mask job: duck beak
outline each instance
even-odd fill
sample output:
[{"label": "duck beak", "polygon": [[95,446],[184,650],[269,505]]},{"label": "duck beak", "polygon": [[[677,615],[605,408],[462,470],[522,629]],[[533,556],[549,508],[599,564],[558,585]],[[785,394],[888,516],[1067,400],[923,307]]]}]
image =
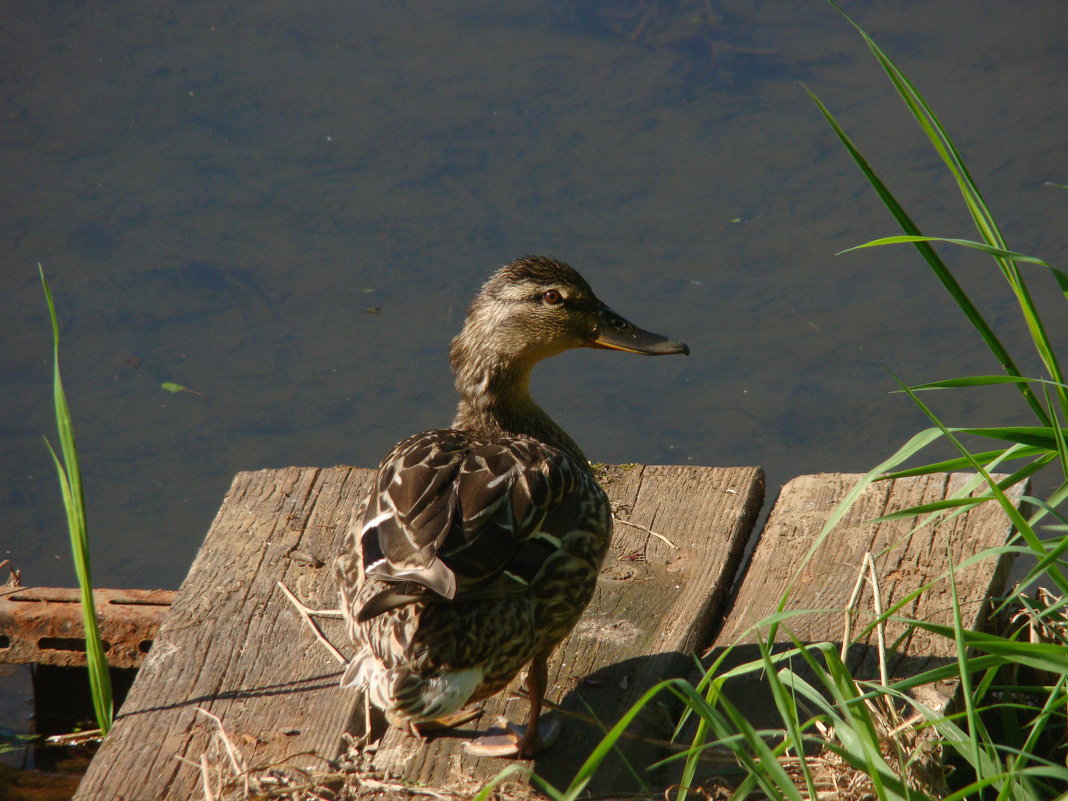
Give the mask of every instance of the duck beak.
[{"label": "duck beak", "polygon": [[617,314],[602,303],[597,312],[597,320],[592,336],[586,341],[586,346],[596,348],[613,349],[637,354],[650,355],[689,354],[688,345],[639,328]]}]

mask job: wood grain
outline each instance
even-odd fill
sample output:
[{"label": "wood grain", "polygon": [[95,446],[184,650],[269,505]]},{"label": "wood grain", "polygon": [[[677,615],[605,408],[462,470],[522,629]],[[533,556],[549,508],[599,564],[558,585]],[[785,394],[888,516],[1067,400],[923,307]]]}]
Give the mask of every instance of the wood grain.
[{"label": "wood grain", "polygon": [[[305,628],[275,585],[281,580],[311,606],[336,607],[336,591],[329,566],[373,476],[370,470],[345,468],[295,468],[238,474],[111,732],[92,763],[76,797],[82,800],[191,798],[199,796],[200,756],[213,752],[217,724],[197,709],[216,715],[249,766],[280,764],[322,769],[340,753],[342,732],[361,730],[363,715],[359,694],[338,688],[339,666]],[[604,483],[620,519],[599,589],[586,617],[557,653],[551,666],[549,698],[581,710],[587,704],[610,725],[648,684],[670,675],[686,675],[690,652],[701,648],[715,624],[763,496],[763,477],[760,468],[652,467],[608,467]],[[374,758],[375,770],[403,781],[463,790],[483,782],[504,767],[503,761],[468,758],[458,746],[466,729],[423,744],[400,732],[387,733]],[[597,728],[568,720],[561,741],[536,762],[536,771],[552,780],[565,781],[599,738]],[[526,701],[500,696],[487,706],[484,721],[502,712],[521,720]],[[660,731],[669,723],[651,711],[646,729]],[[632,740],[625,745],[637,762],[644,747]],[[338,641],[339,626],[323,626]]]},{"label": "wood grain", "polygon": [[[337,607],[336,595],[328,567],[341,536],[369,485],[372,471],[344,468],[328,470],[290,468],[238,474],[138,675],[113,728],[99,750],[79,788],[77,799],[185,799],[199,796],[199,769],[185,762],[212,751],[216,723],[196,710],[203,709],[221,718],[228,735],[252,766],[296,759],[309,766],[325,768],[325,759],[337,754],[341,732],[351,727],[352,699],[337,686],[341,668],[304,627],[275,584],[282,581],[312,606]],[[304,553],[323,564],[306,561]]]},{"label": "wood grain", "polygon": [[[865,522],[889,511],[950,496],[965,479],[942,475],[873,484],[809,559],[805,559],[830,513],[859,477],[839,474],[799,477],[784,487],[725,614],[730,591],[764,490],[759,468],[607,467],[603,480],[617,513],[616,534],[594,602],[551,662],[549,699],[611,725],[647,687],[668,676],[687,675],[693,651],[735,643],[734,663],[755,658],[760,629],[750,628],[774,610],[787,584],[795,579],[787,609],[844,609],[867,553],[874,556],[884,606],[933,581],[935,586],[901,610],[903,615],[944,622],[951,620],[950,585],[941,579],[948,567],[1005,540],[1011,528],[1001,510],[991,504],[915,532],[911,521]],[[329,565],[373,475],[369,470],[294,468],[238,474],[113,728],[79,788],[77,800],[200,798],[198,760],[217,751],[216,723],[197,709],[215,714],[249,768],[277,764],[321,770],[342,751],[342,733],[362,731],[363,707],[358,693],[339,689],[340,667],[311,636],[275,586],[279,579],[312,605],[335,607],[337,598]],[[469,796],[509,763],[466,756],[459,744],[502,714],[522,720],[527,701],[504,694],[490,701],[481,719],[423,744],[402,732],[389,731],[369,758],[367,797],[411,797],[383,787],[427,787],[449,796]],[[567,783],[601,735],[597,727],[565,716],[561,739],[533,763],[534,771],[559,787]],[[627,738],[590,787],[596,794],[648,784],[661,789],[671,775],[650,775],[642,769],[661,754],[654,745]],[[891,676],[905,676],[952,658],[952,643],[921,633],[896,643],[901,624],[888,625]],[[957,587],[969,626],[981,626],[985,599],[1001,589],[1008,560],[995,557],[957,571]],[[775,648],[790,647],[788,632],[806,642],[841,639],[845,614],[827,611],[792,619],[781,627]],[[756,726],[776,724],[760,682],[727,684],[728,695]],[[631,732],[652,737],[664,737],[675,717],[666,700],[647,709]],[[849,662],[859,676],[876,676],[871,634],[849,649]],[[861,597],[851,628],[858,633],[872,617],[871,587]],[[506,797],[521,800],[534,792],[519,779],[499,788]],[[955,689],[949,685],[934,690],[941,704]],[[323,626],[339,642],[341,626]]]},{"label": "wood grain", "polygon": [[[830,641],[840,643],[845,631],[846,610],[868,552],[873,555],[883,609],[932,581],[933,586],[898,610],[900,616],[952,625],[952,592],[947,569],[986,549],[1004,544],[1013,527],[997,503],[986,503],[966,513],[917,530],[911,518],[878,523],[866,522],[897,510],[950,497],[963,486],[968,477],[963,474],[939,474],[872,483],[809,558],[808,553],[832,511],[860,479],[858,474],[826,474],[796,477],[783,488],[738,587],[727,618],[714,643],[715,649],[738,645],[727,666],[760,658],[753,643],[766,637],[767,627],[750,628],[774,612],[789,582],[794,581],[786,610],[820,609],[833,610],[791,618],[782,624],[776,637],[775,650],[793,647],[790,634],[805,643]],[[904,640],[905,624],[891,621],[885,625],[890,679],[914,675],[955,658],[955,643],[917,629]],[[983,622],[987,598],[1002,592],[1011,559],[1004,556],[988,558],[956,570],[956,583],[966,627],[979,628]],[[879,678],[875,632],[857,636],[874,618],[873,585],[866,581],[850,623],[854,641],[846,661],[857,678]],[[758,677],[727,683],[727,694],[756,726],[781,724]],[[935,708],[944,707],[957,689],[955,683],[926,688],[923,700]],[[1019,484],[1008,493],[1017,500],[1025,488]]]}]

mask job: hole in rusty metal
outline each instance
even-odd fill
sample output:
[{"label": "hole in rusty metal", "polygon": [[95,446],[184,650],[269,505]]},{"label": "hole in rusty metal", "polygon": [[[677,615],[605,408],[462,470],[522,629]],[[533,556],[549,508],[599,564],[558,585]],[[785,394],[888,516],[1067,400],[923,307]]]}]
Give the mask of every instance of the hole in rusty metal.
[{"label": "hole in rusty metal", "polygon": [[11,640],[9,636],[5,635],[0,635],[0,649],[5,649],[11,647]]},{"label": "hole in rusty metal", "polygon": [[138,648],[140,652],[145,654],[149,653],[153,643],[153,640],[141,640],[138,645]]},{"label": "hole in rusty metal", "polygon": [[46,598],[31,596],[16,594],[8,595],[8,600],[17,602],[38,603],[46,602],[49,603],[80,603],[80,599],[76,598]]},{"label": "hole in rusty metal", "polygon": [[44,650],[56,650],[86,652],[86,643],[84,639],[80,638],[62,638],[47,637],[38,639],[38,647]]},{"label": "hole in rusty metal", "polygon": [[[86,652],[86,642],[84,638],[71,638],[43,637],[38,640],[38,647],[43,650],[48,650]],[[105,651],[110,650],[111,645],[108,641],[103,641],[103,647]]]}]

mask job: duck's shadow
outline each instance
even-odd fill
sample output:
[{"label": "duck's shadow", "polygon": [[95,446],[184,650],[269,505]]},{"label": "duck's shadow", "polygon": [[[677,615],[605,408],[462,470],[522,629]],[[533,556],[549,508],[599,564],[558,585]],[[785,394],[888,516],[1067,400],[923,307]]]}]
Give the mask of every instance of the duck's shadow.
[{"label": "duck's shadow", "polygon": [[[561,718],[560,738],[532,761],[531,767],[538,776],[562,791],[568,787],[611,729],[655,685],[669,678],[684,677],[694,686],[702,674],[693,657],[674,652],[634,657],[611,664],[580,680],[559,704],[563,711],[550,711]],[[688,726],[671,742],[684,703],[666,687],[647,700],[601,762],[587,788],[595,795],[645,789],[658,794],[666,787],[679,781],[683,762],[680,756],[692,743],[697,718],[693,715]],[[764,672],[756,670],[726,682],[721,689],[725,698],[754,729],[766,731],[770,740],[777,740],[774,732],[784,727]],[[741,774],[736,760],[723,748],[706,751],[699,764],[695,781],[714,776],[727,779]],[[850,649],[846,662],[855,678],[863,680],[878,677],[873,648],[857,644]],[[910,657],[891,654],[890,665],[892,676],[911,676],[953,660],[930,657]],[[761,658],[757,645],[738,645],[719,668],[720,675],[738,665],[756,662]],[[789,668],[812,686],[821,687],[820,681],[800,657],[791,661]],[[514,699],[507,705],[511,720],[519,720],[526,711],[526,699]],[[438,735],[451,738],[470,738],[482,734],[470,725]],[[778,643],[775,652],[793,647],[793,643]],[[674,756],[678,757],[650,771],[652,765]],[[800,714],[808,718],[816,710],[802,708]],[[485,715],[478,725],[483,731],[488,721]],[[706,669],[712,662],[707,658],[702,664]],[[495,759],[501,769],[507,763]]]},{"label": "duck's shadow", "polygon": [[[677,652],[636,657],[616,662],[576,681],[559,703],[559,709],[546,709],[543,714],[556,716],[560,724],[560,734],[554,743],[536,756],[529,764],[538,776],[559,789],[566,788],[610,729],[642,696],[649,688],[663,679],[688,675],[694,665],[693,660]],[[596,793],[625,789],[632,790],[644,783],[655,786],[655,778],[645,768],[668,754],[663,744],[669,738],[681,707],[674,695],[665,691],[652,698],[634,718],[600,765],[590,787]],[[500,714],[515,722],[521,722],[528,711],[527,698],[492,699],[480,720],[456,728],[434,733],[431,738],[453,740],[458,749],[462,742],[485,734]],[[489,776],[506,767],[508,760],[479,759],[479,773],[485,767]]]}]

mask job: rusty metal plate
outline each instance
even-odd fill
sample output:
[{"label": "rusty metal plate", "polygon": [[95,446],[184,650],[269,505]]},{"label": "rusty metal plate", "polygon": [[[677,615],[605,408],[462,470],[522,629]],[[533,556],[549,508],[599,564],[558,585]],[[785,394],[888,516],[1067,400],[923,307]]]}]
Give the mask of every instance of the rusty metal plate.
[{"label": "rusty metal plate", "polygon": [[[0,663],[39,663],[60,666],[84,666],[86,662],[85,641],[79,590],[71,588],[46,588],[0,587]],[[174,591],[94,589],[94,600],[108,663],[112,668],[137,668],[148,650],[175,595]]]}]

